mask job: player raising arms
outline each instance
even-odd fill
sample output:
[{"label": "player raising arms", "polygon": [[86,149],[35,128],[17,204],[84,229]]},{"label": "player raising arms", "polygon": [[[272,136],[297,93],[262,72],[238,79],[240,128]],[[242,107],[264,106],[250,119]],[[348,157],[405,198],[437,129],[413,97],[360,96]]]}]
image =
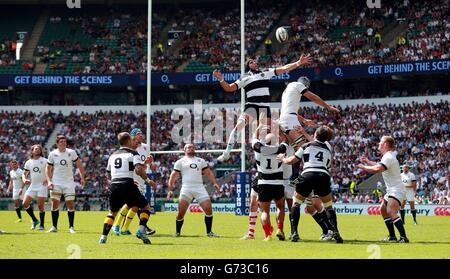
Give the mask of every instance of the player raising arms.
[{"label": "player raising arms", "polygon": [[142,240],[144,244],[151,244],[151,240],[147,237],[145,229],[150,213],[150,208],[148,202],[140,192],[134,181],[134,173],[140,176],[147,184],[154,185],[154,182],[148,178],[145,170],[144,161],[141,157],[135,150],[135,146],[129,133],[123,132],[118,135],[118,141],[121,148],[112,154],[108,160],[107,172],[111,174],[110,195],[109,199],[110,205],[110,211],[104,221],[103,232],[99,242],[101,244],[105,244],[107,240],[107,236],[114,222],[114,219],[122,205],[126,204],[130,207],[136,207],[141,209],[139,228],[136,236]]},{"label": "player raising arms", "polygon": [[271,115],[269,102],[271,101],[269,87],[269,80],[273,77],[293,70],[303,65],[307,65],[311,63],[312,59],[308,56],[301,55],[300,59],[293,63],[288,64],[278,68],[272,68],[264,71],[260,71],[259,66],[256,59],[250,59],[246,62],[247,74],[246,74],[238,80],[230,84],[225,81],[219,70],[214,70],[213,75],[218,79],[221,86],[226,92],[234,92],[241,88],[245,89],[246,101],[244,110],[241,114],[236,125],[233,129],[230,135],[225,152],[220,156],[218,157],[218,161],[227,161],[231,151],[239,136],[240,131],[244,128],[246,124],[251,123],[255,118],[258,122],[260,114],[263,113],[267,119],[270,119]]},{"label": "player raising arms", "polygon": [[80,183],[82,188],[85,183],[84,178],[85,170],[77,154],[73,149],[67,148],[67,140],[65,136],[59,135],[56,140],[57,148],[51,152],[50,152],[45,172],[47,177],[48,187],[50,191],[52,202],[52,228],[47,232],[57,232],[57,225],[59,217],[59,208],[61,196],[64,195],[64,196],[68,211],[69,228],[69,232],[73,234],[75,233],[74,227],[75,205],[74,207],[75,193],[75,187],[73,169],[75,165],[79,169],[80,175]]},{"label": "player raising arms", "polygon": [[20,205],[20,200],[23,200],[24,194],[24,185],[22,179],[23,170],[18,166],[18,162],[14,159],[10,161],[10,168],[11,168],[9,173],[10,179],[7,191],[8,193],[12,191],[15,210],[18,217],[19,218],[15,221],[18,222],[22,222],[22,219]]},{"label": "player raising arms", "polygon": [[[309,142],[301,146],[296,152],[294,156],[287,157],[283,154],[278,156],[279,160],[286,164],[294,164],[303,159],[303,171],[299,177],[294,198],[294,204],[292,208],[291,214],[299,219],[301,203],[314,191],[314,194],[317,194],[324,204],[325,210],[316,213],[314,218],[319,223],[324,222],[328,228],[332,228],[333,232],[333,237],[337,243],[343,243],[343,239],[340,235],[338,230],[336,213],[332,206],[332,197],[330,185],[330,171],[332,156],[332,148],[328,141],[332,139],[332,130],[327,126],[322,126],[316,129],[313,142]],[[298,226],[298,223],[294,225]]]},{"label": "player raising arms", "polygon": [[282,96],[279,124],[282,130],[286,135],[289,142],[294,146],[295,150],[307,141],[312,141],[312,138],[308,137],[305,139],[304,135],[294,128],[300,126],[300,121],[305,123],[307,125],[311,125],[312,120],[307,120],[300,116],[298,113],[300,106],[301,97],[303,96],[315,103],[335,113],[340,113],[339,109],[335,108],[324,101],[318,96],[309,90],[310,80],[306,77],[300,77],[298,81],[289,83],[283,93]]},{"label": "player raising arms", "polygon": [[395,233],[394,224],[400,234],[400,238],[397,242],[408,243],[409,241],[406,234],[402,219],[397,215],[402,203],[405,199],[405,187],[402,181],[401,176],[399,163],[396,157],[397,153],[394,149],[394,139],[389,136],[383,136],[378,145],[378,149],[382,155],[381,161],[377,163],[369,160],[365,157],[360,158],[362,162],[368,165],[358,164],[357,167],[369,173],[379,173],[381,172],[386,185],[386,191],[381,208],[381,213],[387,227],[389,234],[383,241],[397,241]]},{"label": "player raising arms", "polygon": [[31,152],[30,159],[26,161],[24,168],[24,172],[22,176],[23,181],[25,185],[30,185],[25,193],[25,197],[23,201],[23,207],[32,219],[32,225],[31,229],[35,229],[39,222],[35,216],[33,210],[32,206],[30,205],[33,199],[36,199],[40,213],[40,223],[39,230],[44,230],[45,209],[44,206],[45,201],[48,195],[47,182],[45,175],[45,168],[47,164],[47,159],[43,157],[43,151],[41,145],[33,145],[31,148]]},{"label": "player raising arms", "polygon": [[184,217],[191,201],[195,198],[205,213],[205,217],[204,221],[206,226],[206,233],[208,237],[217,237],[219,236],[212,231],[213,215],[212,206],[209,194],[207,192],[204,185],[202,175],[204,175],[212,182],[214,187],[218,190],[220,190],[218,183],[212,171],[209,167],[204,159],[195,156],[195,146],[189,142],[184,147],[185,156],[175,162],[174,169],[171,174],[168,182],[169,190],[168,196],[173,196],[173,190],[175,187],[176,180],[181,176],[182,180],[182,184],[179,196],[179,202],[178,213],[176,219],[176,232],[175,236],[178,237],[181,235],[181,231],[184,221]]}]

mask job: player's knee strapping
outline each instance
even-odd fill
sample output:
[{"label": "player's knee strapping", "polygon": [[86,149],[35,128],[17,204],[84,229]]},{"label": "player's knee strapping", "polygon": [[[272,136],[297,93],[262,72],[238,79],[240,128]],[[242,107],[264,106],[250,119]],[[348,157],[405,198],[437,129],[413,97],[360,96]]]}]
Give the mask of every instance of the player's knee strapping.
[{"label": "player's knee strapping", "polygon": [[61,195],[63,195],[59,192],[52,191],[51,194],[51,199],[56,200],[60,201],[59,200],[61,199]]}]

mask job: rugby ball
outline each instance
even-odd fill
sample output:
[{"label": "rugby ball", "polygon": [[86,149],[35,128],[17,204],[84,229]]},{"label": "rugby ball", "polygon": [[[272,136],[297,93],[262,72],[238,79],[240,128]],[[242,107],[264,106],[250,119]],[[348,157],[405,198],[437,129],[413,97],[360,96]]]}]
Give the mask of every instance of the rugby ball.
[{"label": "rugby ball", "polygon": [[287,30],[283,27],[278,27],[275,34],[278,42],[282,43],[288,40],[288,34]]}]

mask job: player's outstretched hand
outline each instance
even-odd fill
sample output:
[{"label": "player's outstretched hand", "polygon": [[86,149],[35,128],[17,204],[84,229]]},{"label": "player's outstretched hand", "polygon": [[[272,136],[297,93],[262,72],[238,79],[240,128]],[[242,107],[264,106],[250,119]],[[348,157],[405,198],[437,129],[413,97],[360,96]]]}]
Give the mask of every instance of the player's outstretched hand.
[{"label": "player's outstretched hand", "polygon": [[223,78],[223,77],[221,73],[218,69],[215,69],[213,72],[214,77],[216,77],[220,82]]},{"label": "player's outstretched hand", "polygon": [[307,65],[311,64],[312,60],[312,58],[308,55],[306,55],[302,54],[300,58],[297,62],[298,62],[299,66]]},{"label": "player's outstretched hand", "polygon": [[369,162],[368,158],[364,156],[360,158],[360,161],[366,164]]},{"label": "player's outstretched hand", "polygon": [[283,159],[287,156],[284,154],[278,154],[276,158],[278,159],[276,160],[283,162]]},{"label": "player's outstretched hand", "polygon": [[330,105],[328,109],[333,112],[338,113],[340,113],[340,110],[339,109],[335,107]]},{"label": "player's outstretched hand", "polygon": [[362,169],[364,169],[364,165],[360,163],[360,164],[357,165],[357,168]]}]

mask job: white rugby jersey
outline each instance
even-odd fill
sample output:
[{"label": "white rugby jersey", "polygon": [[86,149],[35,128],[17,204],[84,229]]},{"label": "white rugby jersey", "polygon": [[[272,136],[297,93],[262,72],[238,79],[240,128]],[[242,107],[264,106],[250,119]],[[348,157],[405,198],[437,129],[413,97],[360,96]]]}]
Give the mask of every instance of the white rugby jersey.
[{"label": "white rugby jersey", "polygon": [[145,163],[141,160],[141,156],[134,150],[124,147],[122,147],[111,155],[108,160],[107,169],[106,169],[111,175],[111,181],[114,182],[121,179],[128,178],[134,180],[134,170],[136,165]]},{"label": "white rugby jersey", "polygon": [[49,155],[48,160],[49,165],[53,166],[53,173],[52,180],[53,184],[59,185],[72,184],[74,181],[74,175],[73,170],[74,164],[79,158],[76,152],[72,149],[66,148],[65,152],[61,152],[57,149],[53,150]]},{"label": "white rugby jersey", "polygon": [[283,181],[284,179],[284,169],[283,163],[277,160],[277,155],[281,153],[286,153],[287,145],[286,143],[282,143],[277,145],[267,145],[256,139],[252,139],[252,147],[255,153],[255,158],[257,166],[258,174],[258,185],[284,185]]},{"label": "white rugby jersey", "polygon": [[10,177],[11,180],[13,185],[13,189],[21,189],[23,186],[22,175],[24,172],[22,169],[18,168],[15,170],[11,169],[9,173]]},{"label": "white rugby jersey", "polygon": [[401,173],[401,178],[403,183],[405,187],[412,187],[412,183],[417,181],[415,175],[410,171],[407,172],[409,173]]},{"label": "white rugby jersey", "polygon": [[[142,162],[145,162],[146,158],[150,155],[150,149],[148,145],[142,143],[137,149],[136,147],[136,151],[139,155]],[[135,173],[134,174],[134,179],[138,184],[140,187],[144,187],[145,186],[145,182],[140,176]],[[147,167],[147,166],[148,165],[144,166]]]},{"label": "white rugby jersey", "polygon": [[331,145],[327,142],[324,143],[317,140],[303,144],[294,155],[300,160],[303,160],[303,169],[302,174],[310,172],[321,172],[325,173],[329,175],[332,159],[332,150]]},{"label": "white rugby jersey", "polygon": [[272,77],[276,76],[275,72],[275,68],[271,68],[261,72],[254,73],[250,71],[240,79],[234,82],[239,89],[243,87],[246,95],[246,104],[254,104],[260,106],[270,106],[270,101],[269,81]]},{"label": "white rugby jersey", "polygon": [[40,157],[40,158],[36,160],[32,159],[27,160],[24,166],[24,170],[30,172],[29,177],[31,183],[29,187],[29,189],[34,190],[40,190],[43,185],[43,183],[46,179],[45,172],[45,168],[47,164],[47,159],[43,157]]},{"label": "white rugby jersey", "polygon": [[193,157],[185,156],[175,162],[174,166],[174,170],[180,173],[182,177],[182,187],[195,187],[204,186],[202,175],[202,171],[208,167],[208,166],[205,160],[201,158],[193,156]]},{"label": "white rugby jersey", "polygon": [[282,95],[282,97],[280,115],[293,114],[297,114],[300,107],[300,103],[302,95],[307,91],[307,89],[303,83],[299,82],[290,82],[284,91]]},{"label": "white rugby jersey", "polygon": [[386,169],[382,173],[383,178],[385,182],[387,191],[391,189],[397,189],[404,190],[404,186],[402,181],[399,163],[396,157],[397,153],[393,151],[387,151],[383,156],[379,163]]}]

